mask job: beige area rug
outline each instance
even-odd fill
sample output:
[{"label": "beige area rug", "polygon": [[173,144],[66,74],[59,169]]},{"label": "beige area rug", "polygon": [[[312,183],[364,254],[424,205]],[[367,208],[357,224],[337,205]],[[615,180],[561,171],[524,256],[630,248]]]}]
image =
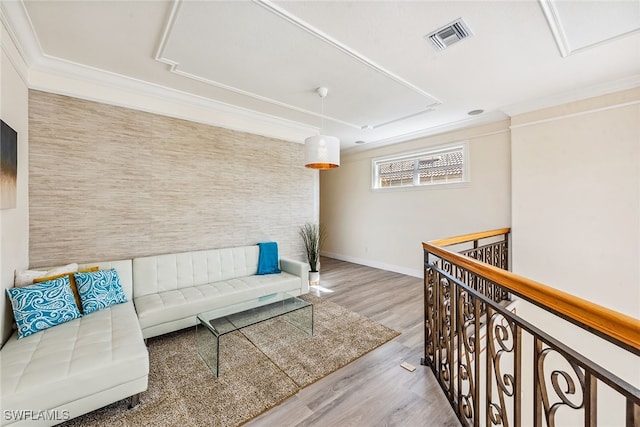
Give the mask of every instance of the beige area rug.
[{"label": "beige area rug", "polygon": [[307,386],[399,335],[399,333],[359,314],[312,295],[302,297],[314,304],[314,335],[310,336],[281,319],[277,318],[222,337],[220,347],[221,376],[217,379],[199,356],[195,346],[195,328],[186,329],[149,340],[150,369],[148,390],[142,394],[140,407],[129,410],[125,399],[65,423],[65,426],[233,426],[240,425],[278,404]]}]

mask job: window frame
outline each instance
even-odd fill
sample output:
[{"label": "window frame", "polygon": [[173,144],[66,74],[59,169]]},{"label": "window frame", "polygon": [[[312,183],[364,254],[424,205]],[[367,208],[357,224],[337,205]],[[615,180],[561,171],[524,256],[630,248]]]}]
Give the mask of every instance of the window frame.
[{"label": "window frame", "polygon": [[[418,189],[441,188],[444,186],[450,188],[467,184],[470,180],[470,159],[469,155],[468,140],[453,143],[433,146],[417,151],[406,152],[393,155],[374,158],[371,161],[371,189],[375,191],[407,190],[412,189]],[[419,172],[414,165],[414,174],[412,184],[384,187],[379,185],[380,181],[378,173],[378,165],[382,163],[389,163],[393,162],[415,160],[422,157],[427,157],[434,156],[439,154],[458,150],[462,150],[463,159],[462,166],[462,180],[449,182],[443,181],[439,182],[419,183]]]}]

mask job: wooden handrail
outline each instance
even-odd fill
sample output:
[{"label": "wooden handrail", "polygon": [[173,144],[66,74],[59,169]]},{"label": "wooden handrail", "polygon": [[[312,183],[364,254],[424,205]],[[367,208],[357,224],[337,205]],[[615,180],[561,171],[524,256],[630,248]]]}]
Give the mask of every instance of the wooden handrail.
[{"label": "wooden handrail", "polygon": [[442,241],[449,245],[505,233],[491,234],[497,231],[509,230],[509,228],[482,233],[470,234],[466,240],[460,240],[463,236],[427,242],[423,242],[423,249],[441,258],[452,262],[470,271],[488,279],[517,295],[539,306],[549,309],[555,313],[584,327],[589,330],[593,330],[621,344],[635,353],[640,355],[640,320],[634,318],[529,279],[451,251],[441,247]]},{"label": "wooden handrail", "polygon": [[433,240],[429,242],[433,245],[440,246],[440,247],[445,246],[468,242],[485,238],[503,235],[510,233],[510,228],[503,228],[482,232],[469,234],[448,238],[437,240]]}]

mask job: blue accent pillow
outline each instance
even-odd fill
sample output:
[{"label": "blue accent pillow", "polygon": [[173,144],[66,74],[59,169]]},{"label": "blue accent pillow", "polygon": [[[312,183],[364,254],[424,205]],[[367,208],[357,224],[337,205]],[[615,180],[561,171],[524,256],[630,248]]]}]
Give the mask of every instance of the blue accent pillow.
[{"label": "blue accent pillow", "polygon": [[81,317],[70,286],[69,277],[66,275],[59,278],[23,287],[5,289],[11,302],[18,331],[19,339],[68,321]]},{"label": "blue accent pillow", "polygon": [[278,263],[279,259],[278,254],[278,247],[276,242],[267,242],[263,243],[258,243],[259,247],[259,255],[257,275],[274,274],[282,272],[278,267]]},{"label": "blue accent pillow", "polygon": [[101,270],[94,272],[80,272],[74,273],[75,280],[82,305],[84,315],[118,304],[128,302],[120,282],[118,272],[114,269],[108,270]]}]

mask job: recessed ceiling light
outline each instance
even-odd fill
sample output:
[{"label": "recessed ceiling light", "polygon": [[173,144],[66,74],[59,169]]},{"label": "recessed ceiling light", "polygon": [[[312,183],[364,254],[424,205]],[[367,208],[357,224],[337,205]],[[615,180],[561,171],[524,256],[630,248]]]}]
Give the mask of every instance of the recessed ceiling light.
[{"label": "recessed ceiling light", "polygon": [[485,111],[481,109],[477,109],[475,110],[470,111],[466,114],[473,116],[482,114]]},{"label": "recessed ceiling light", "polygon": [[366,142],[362,140],[358,140],[354,142],[357,144],[363,144]]}]

